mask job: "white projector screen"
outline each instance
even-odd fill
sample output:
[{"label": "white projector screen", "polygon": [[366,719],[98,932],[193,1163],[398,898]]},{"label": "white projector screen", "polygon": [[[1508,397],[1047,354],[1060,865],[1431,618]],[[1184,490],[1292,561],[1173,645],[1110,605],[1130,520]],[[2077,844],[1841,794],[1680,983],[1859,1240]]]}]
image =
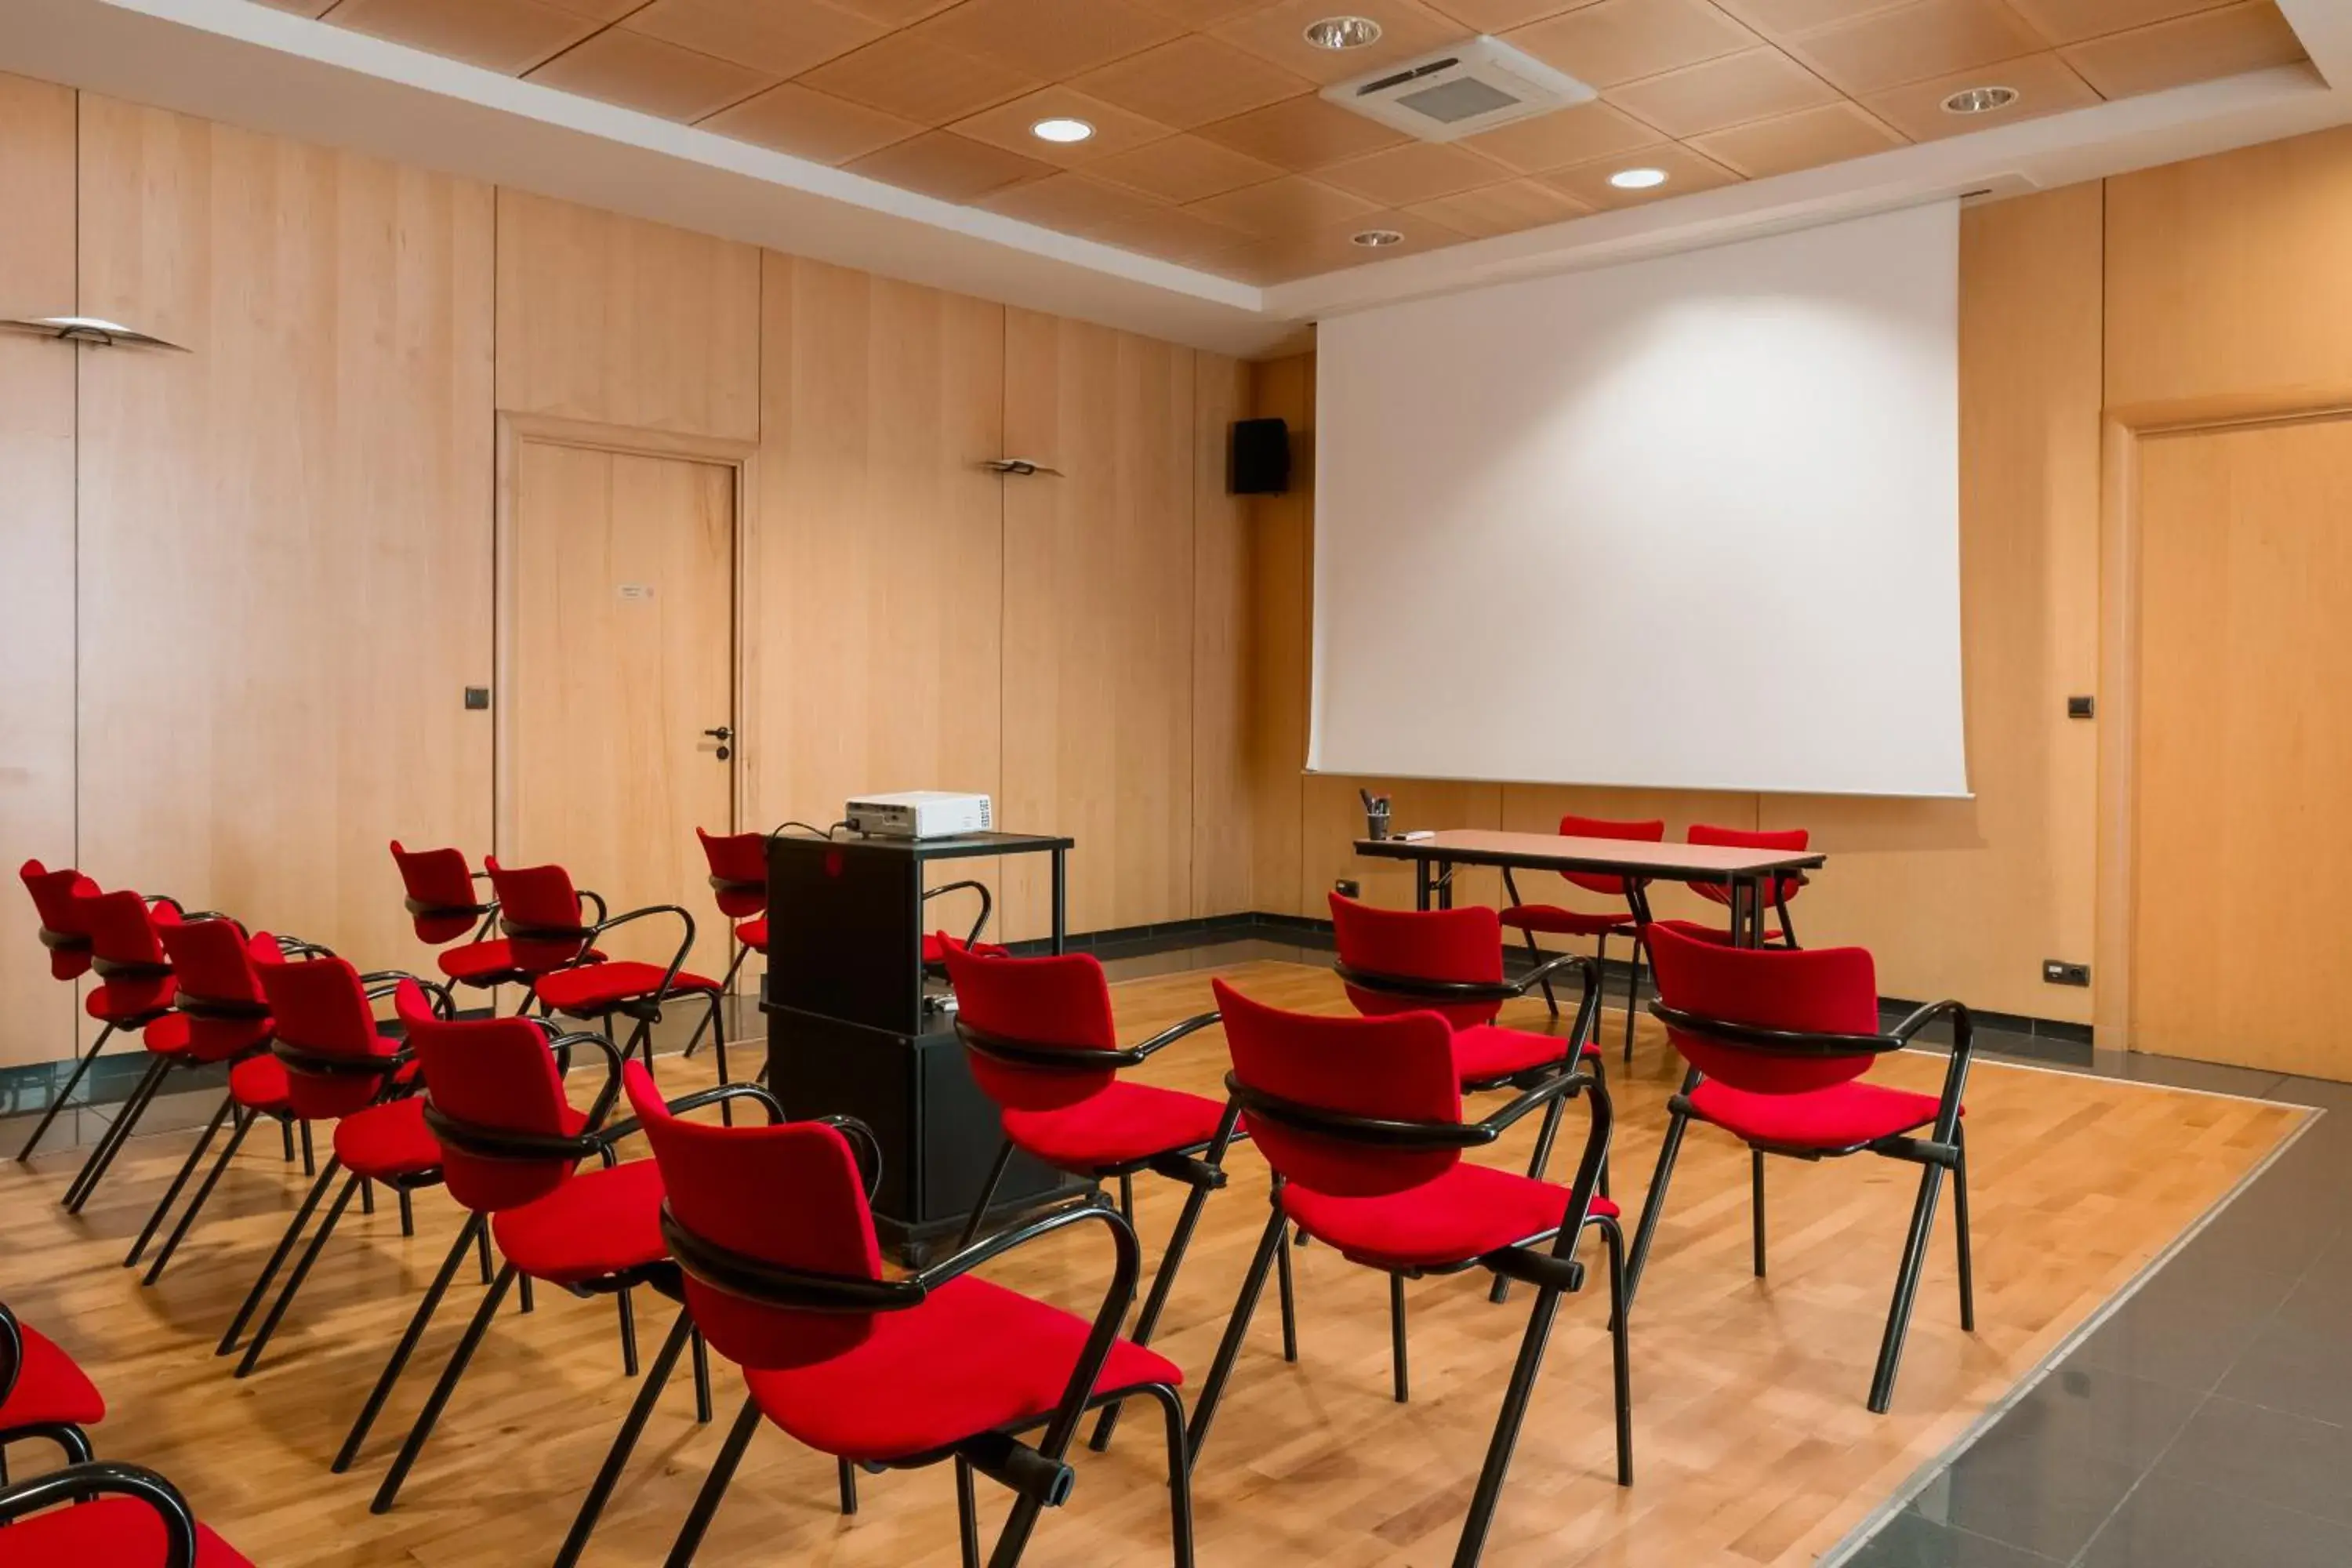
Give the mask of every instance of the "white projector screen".
[{"label": "white projector screen", "polygon": [[1958,616],[1957,340],[1958,204],[1946,203],[1691,253],[1468,291],[1334,319],[1318,329],[1311,770],[1410,777],[1917,796],[1966,795]]}]

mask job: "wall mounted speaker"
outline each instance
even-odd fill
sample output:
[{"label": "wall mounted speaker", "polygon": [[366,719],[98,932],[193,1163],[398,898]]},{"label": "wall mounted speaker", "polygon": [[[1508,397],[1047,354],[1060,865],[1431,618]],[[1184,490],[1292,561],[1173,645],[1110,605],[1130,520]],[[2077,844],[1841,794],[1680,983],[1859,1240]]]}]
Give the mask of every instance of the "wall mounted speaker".
[{"label": "wall mounted speaker", "polygon": [[1291,466],[1289,437],[1286,421],[1280,418],[1261,418],[1235,421],[1231,430],[1230,492],[1237,495],[1282,494],[1288,489]]}]

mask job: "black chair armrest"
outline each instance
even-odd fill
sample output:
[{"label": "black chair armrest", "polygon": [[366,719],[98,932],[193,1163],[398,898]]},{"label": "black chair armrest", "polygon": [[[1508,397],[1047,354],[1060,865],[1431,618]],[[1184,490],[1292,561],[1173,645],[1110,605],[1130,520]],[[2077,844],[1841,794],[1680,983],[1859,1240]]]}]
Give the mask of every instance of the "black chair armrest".
[{"label": "black chair armrest", "polygon": [[1577,1061],[1571,1057],[1571,1070],[1557,1074],[1525,1090],[1475,1125],[1487,1129],[1497,1135],[1531,1112],[1589,1086],[1592,1081],[1591,1074],[1576,1070]]},{"label": "black chair armrest", "polygon": [[[665,973],[656,998],[666,996],[679,973],[695,941],[696,930],[693,915],[679,905],[648,906],[628,911],[619,916],[608,917],[599,898],[597,922],[590,929],[588,941],[583,943],[583,952],[606,931],[642,919],[663,915],[675,916],[682,924],[682,939]],[[583,897],[595,896],[583,892]]]},{"label": "black chair armrest", "polygon": [[980,911],[965,940],[966,948],[971,947],[980,942],[992,916],[993,904],[992,894],[984,883],[968,879],[944,884],[924,891],[921,901],[928,903],[931,899],[954,892],[967,890],[976,892],[981,900]]},{"label": "black chair armrest", "polygon": [[1189,1017],[1128,1049],[1139,1059],[1145,1058],[1180,1039],[1201,1029],[1221,1022],[1222,1015],[1214,1010]]},{"label": "black chair armrest", "polygon": [[[723,1085],[664,1101],[671,1114],[683,1115],[735,1099],[753,1100],[767,1110],[771,1126],[787,1120],[778,1100],[762,1087],[748,1082]],[[608,1148],[642,1130],[642,1120],[634,1116],[604,1127],[593,1136]]]},{"label": "black chair armrest", "polygon": [[[7,1524],[40,1510],[103,1494],[131,1498],[146,1505],[158,1516],[163,1538],[163,1557],[152,1568],[194,1568],[198,1540],[196,1521],[184,1499],[168,1480],[151,1469],[118,1462],[89,1462],[73,1465],[0,1489],[0,1524]],[[122,1563],[120,1568],[151,1568],[149,1563]]]},{"label": "black chair armrest", "polygon": [[1972,1016],[1965,1005],[1956,999],[1948,998],[1921,1005],[1886,1032],[1890,1037],[1907,1044],[1926,1025],[1947,1016],[1952,1020],[1956,1042],[1972,1032]]}]

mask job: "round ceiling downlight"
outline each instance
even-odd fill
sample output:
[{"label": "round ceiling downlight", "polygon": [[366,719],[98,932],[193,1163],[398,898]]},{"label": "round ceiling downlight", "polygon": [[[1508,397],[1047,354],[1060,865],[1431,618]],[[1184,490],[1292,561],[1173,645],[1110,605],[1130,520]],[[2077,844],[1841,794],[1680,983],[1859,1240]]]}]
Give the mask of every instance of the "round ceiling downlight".
[{"label": "round ceiling downlight", "polygon": [[2005,108],[2015,102],[2020,95],[2017,89],[2007,86],[1989,85],[1967,89],[1954,93],[1943,100],[1941,105],[1943,111],[1957,115],[1969,115],[1988,112]]},{"label": "round ceiling downlight", "polygon": [[1666,183],[1668,176],[1665,171],[1653,167],[1636,167],[1620,171],[1611,175],[1609,181],[1610,184],[1622,190],[1643,190],[1654,188]]},{"label": "round ceiling downlight", "polygon": [[1031,126],[1032,134],[1041,140],[1053,143],[1065,144],[1082,142],[1095,135],[1095,127],[1088,121],[1070,117],[1056,117],[1041,120]]},{"label": "round ceiling downlight", "polygon": [[1401,232],[1392,229],[1374,228],[1359,232],[1351,236],[1351,243],[1357,246],[1370,248],[1389,247],[1402,243],[1404,237]]},{"label": "round ceiling downlight", "polygon": [[1310,46],[1321,49],[1336,51],[1366,47],[1377,41],[1382,35],[1381,26],[1371,18],[1356,16],[1338,16],[1317,20],[1304,28],[1304,37]]}]

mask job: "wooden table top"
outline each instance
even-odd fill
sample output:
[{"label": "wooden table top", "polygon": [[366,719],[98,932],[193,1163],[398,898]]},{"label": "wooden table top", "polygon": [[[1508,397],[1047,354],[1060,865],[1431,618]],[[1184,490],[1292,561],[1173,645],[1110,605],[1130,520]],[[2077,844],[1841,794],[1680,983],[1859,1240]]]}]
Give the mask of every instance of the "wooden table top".
[{"label": "wooden table top", "polygon": [[1471,829],[1443,830],[1423,839],[1358,839],[1356,852],[1372,858],[1582,871],[1715,882],[1818,868],[1825,863],[1826,855],[1815,852]]}]

